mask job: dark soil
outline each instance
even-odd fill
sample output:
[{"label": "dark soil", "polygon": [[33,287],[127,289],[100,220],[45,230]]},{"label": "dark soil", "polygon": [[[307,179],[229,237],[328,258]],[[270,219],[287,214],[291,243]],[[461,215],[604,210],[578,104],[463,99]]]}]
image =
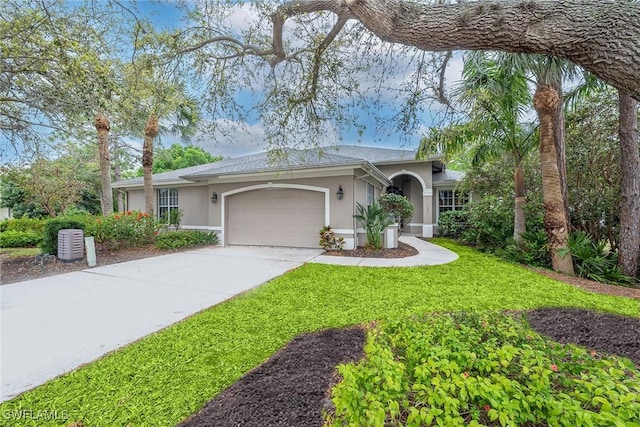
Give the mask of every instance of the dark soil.
[{"label": "dark soil", "polygon": [[237,426],[248,427],[281,426],[285,427],[298,426],[322,426],[322,409],[331,404],[327,394],[332,384],[332,373],[337,364],[359,360],[363,357],[364,331],[358,328],[337,329],[327,330],[312,334],[304,334],[296,338],[270,358],[267,362],[250,372],[207,404],[201,411],[179,425],[183,427],[207,426],[226,427]]},{"label": "dark soil", "polygon": [[340,256],[374,258],[402,258],[417,255],[418,251],[413,247],[401,242],[398,242],[398,248],[375,250],[368,249],[360,246],[352,250],[331,250],[324,253],[325,255]]},{"label": "dark soil", "polygon": [[572,343],[600,352],[613,354],[626,357],[632,360],[636,365],[640,366],[640,319],[576,309],[556,309],[546,308],[528,312],[527,317],[532,328],[539,333],[563,344]]},{"label": "dark soil", "polygon": [[[352,328],[340,330],[330,330],[299,336],[264,363],[252,371],[214,398],[198,413],[181,423],[180,427],[213,426],[254,426],[258,427],[277,426],[299,427],[322,426],[322,409],[330,409],[329,390],[335,383],[336,374],[334,369],[337,364],[357,360],[363,356],[364,335],[362,330]],[[596,351],[628,357],[640,366],[640,319],[575,309],[540,309],[527,313],[533,329],[562,343],[574,343]]]},{"label": "dark soil", "polygon": [[[72,262],[63,262],[53,256],[48,257],[36,256],[26,256],[16,257],[5,254],[0,254],[0,285],[8,284],[28,280],[71,272],[82,270],[89,268],[86,259]],[[96,249],[96,254],[97,266],[102,266],[176,252],[176,250],[160,250],[151,245],[150,246],[133,248],[124,248],[116,250],[98,247]],[[193,249],[195,248],[186,248],[183,250]]]}]

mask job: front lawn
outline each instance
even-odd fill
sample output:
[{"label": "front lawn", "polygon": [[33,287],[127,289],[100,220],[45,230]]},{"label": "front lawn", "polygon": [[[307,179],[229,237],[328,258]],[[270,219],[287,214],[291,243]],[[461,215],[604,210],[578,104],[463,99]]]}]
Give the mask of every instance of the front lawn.
[{"label": "front lawn", "polygon": [[448,265],[416,268],[365,268],[308,264],[247,293],[203,312],[38,388],[0,406],[3,425],[66,425],[81,420],[85,426],[144,425],[156,426],[173,425],[200,409],[208,400],[257,365],[298,334],[329,327],[339,327],[380,319],[393,319],[413,314],[474,309],[524,309],[554,306],[571,306],[640,317],[640,301],[589,293],[447,241],[438,242],[457,252],[461,259]]}]

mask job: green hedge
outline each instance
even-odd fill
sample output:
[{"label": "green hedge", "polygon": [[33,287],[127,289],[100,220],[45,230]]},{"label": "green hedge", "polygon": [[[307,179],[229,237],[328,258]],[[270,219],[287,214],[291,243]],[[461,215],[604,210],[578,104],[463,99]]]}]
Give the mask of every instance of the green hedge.
[{"label": "green hedge", "polygon": [[22,232],[31,231],[42,233],[44,229],[44,227],[46,220],[41,219],[25,218],[13,218],[0,221],[0,232],[11,231],[18,231]]},{"label": "green hedge", "polygon": [[539,335],[529,328],[525,320],[506,316],[501,313],[456,313],[430,316],[379,324],[371,331],[365,348],[366,358],[356,364],[340,365],[338,371],[343,380],[331,391],[336,413],[328,415],[327,425],[336,426],[352,425],[369,426],[401,425],[414,426],[441,425],[500,426],[624,426],[637,425],[640,408],[640,373],[628,359],[601,355],[573,345],[562,345]]},{"label": "green hedge", "polygon": [[85,223],[75,219],[65,218],[55,218],[47,220],[44,229],[43,237],[40,246],[43,253],[47,253],[53,255],[57,255],[58,245],[58,231],[65,229],[85,229]]},{"label": "green hedge", "polygon": [[0,233],[0,247],[6,248],[29,247],[33,247],[38,245],[42,240],[42,233],[34,231],[7,231]]},{"label": "green hedge", "polygon": [[158,249],[173,249],[205,245],[214,244],[218,244],[218,237],[216,233],[193,230],[184,230],[186,231],[166,232],[158,235],[155,244]]}]

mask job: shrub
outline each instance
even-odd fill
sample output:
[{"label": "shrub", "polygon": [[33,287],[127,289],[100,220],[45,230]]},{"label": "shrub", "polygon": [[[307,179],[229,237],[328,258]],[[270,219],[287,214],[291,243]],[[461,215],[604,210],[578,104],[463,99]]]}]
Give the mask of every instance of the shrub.
[{"label": "shrub", "polygon": [[366,358],[356,364],[339,365],[338,371],[343,379],[330,391],[336,412],[326,415],[326,425],[338,426],[349,425],[383,426],[388,425],[476,425],[541,425],[566,426],[599,425],[634,425],[640,412],[640,372],[628,359],[601,356],[574,345],[562,345],[539,335],[529,328],[522,317],[511,317],[498,313],[453,313],[379,324],[369,334],[365,348]]},{"label": "shrub", "polygon": [[144,212],[132,211],[126,211],[128,212],[116,213],[106,217],[98,217],[92,220],[87,228],[87,234],[94,236],[97,243],[101,243],[111,248],[115,249],[123,247],[142,246],[153,243],[155,235],[158,230],[158,221],[153,217]]},{"label": "shrub", "polygon": [[218,236],[213,232],[207,232],[195,230],[187,230],[183,231],[177,231],[161,233],[156,238],[155,246],[160,249],[173,249],[204,245],[217,244],[218,242]]},{"label": "shrub", "polygon": [[15,231],[11,230],[0,233],[0,247],[8,248],[27,247],[33,247],[38,245],[42,240],[42,233],[29,230],[30,231]]},{"label": "shrub", "polygon": [[633,279],[623,274],[617,267],[617,253],[606,250],[608,244],[604,241],[594,241],[585,232],[575,232],[570,235],[567,243],[569,249],[559,253],[563,256],[570,252],[573,258],[576,275],[600,282],[609,283],[632,283]]},{"label": "shrub", "polygon": [[480,200],[469,203],[465,207],[468,213],[467,222],[468,228],[462,233],[462,240],[479,246],[479,249],[492,250],[498,247],[503,247],[505,243],[508,239],[513,237],[513,200],[509,199],[489,196]]},{"label": "shrub", "polygon": [[392,220],[379,203],[374,200],[372,204],[365,207],[359,203],[357,205],[357,214],[353,217],[362,224],[365,229],[367,236],[367,242],[365,246],[370,249],[377,250],[381,249],[383,245],[383,239],[382,234],[387,227],[392,224]]},{"label": "shrub", "polygon": [[522,241],[519,243],[512,239],[510,239],[504,248],[495,250],[497,255],[509,261],[528,265],[548,268],[551,267],[551,261],[546,232],[542,230],[528,232],[522,234]]},{"label": "shrub", "polygon": [[319,233],[320,235],[319,245],[326,250],[343,250],[345,242],[343,237],[336,237],[334,232],[331,226],[323,226]]},{"label": "shrub", "polygon": [[80,221],[76,218],[57,217],[46,221],[42,238],[40,245],[42,252],[48,254],[57,255],[58,245],[58,232],[63,229],[85,229],[85,223]]},{"label": "shrub", "polygon": [[0,232],[9,231],[16,231],[20,232],[33,231],[39,233],[43,232],[46,220],[23,217],[24,218],[15,218],[7,219],[1,222],[0,223]]},{"label": "shrub", "polygon": [[398,223],[399,223],[403,226],[408,223],[415,213],[415,209],[413,205],[407,197],[398,194],[390,193],[385,193],[379,199],[379,201],[386,213],[393,215]]},{"label": "shrub", "polygon": [[440,214],[438,221],[438,236],[454,238],[460,238],[464,232],[468,227],[468,211],[464,210],[447,211]]}]

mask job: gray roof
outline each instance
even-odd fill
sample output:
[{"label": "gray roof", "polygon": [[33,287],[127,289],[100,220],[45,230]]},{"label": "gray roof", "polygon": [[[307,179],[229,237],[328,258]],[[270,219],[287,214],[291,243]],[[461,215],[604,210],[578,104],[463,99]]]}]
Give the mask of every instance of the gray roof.
[{"label": "gray roof", "polygon": [[[416,152],[409,150],[402,150],[360,146],[352,146],[343,145],[320,149],[302,150],[291,150],[279,156],[274,153],[265,152],[234,158],[226,159],[212,163],[177,170],[154,174],[153,179],[154,184],[161,184],[165,182],[173,182],[181,180],[197,180],[201,178],[214,176],[279,171],[337,166],[369,164],[409,161],[414,161]],[[144,183],[142,176],[129,180],[116,182],[113,186],[131,186]]]},{"label": "gray roof", "polygon": [[457,183],[463,179],[466,173],[458,171],[445,169],[439,172],[434,172],[432,176],[432,180],[433,184]]}]

